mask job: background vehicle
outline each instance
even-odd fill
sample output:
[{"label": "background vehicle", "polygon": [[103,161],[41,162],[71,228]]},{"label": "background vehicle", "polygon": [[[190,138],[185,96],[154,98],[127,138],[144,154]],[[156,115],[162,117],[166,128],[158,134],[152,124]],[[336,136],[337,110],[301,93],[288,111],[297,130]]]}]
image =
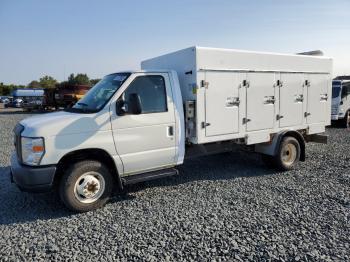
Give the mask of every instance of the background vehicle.
[{"label": "background vehicle", "polygon": [[5,105],[8,107],[13,107],[22,108],[22,107],[28,110],[30,110],[42,108],[42,103],[44,94],[44,90],[42,89],[22,88],[24,89],[16,89],[12,92],[13,100],[13,101]]},{"label": "background vehicle", "polygon": [[349,128],[350,126],[350,80],[333,80],[332,85],[332,103],[331,118],[333,121],[337,121],[337,123],[339,123],[344,127]]},{"label": "background vehicle", "polygon": [[91,87],[92,86],[86,85],[75,85],[64,83],[65,84],[57,85],[57,87],[53,89],[46,89],[45,91],[43,105],[44,108],[66,108],[71,107],[80,99],[84,96]]},{"label": "background vehicle", "polygon": [[186,158],[215,153],[230,151],[241,148],[262,154],[266,162],[282,170],[291,170],[300,161],[304,161],[306,142],[326,142],[328,137],[320,135],[330,123],[331,102],[330,97],[332,88],[331,83],[332,62],[330,58],[305,55],[291,55],[196,47],[191,47],[177,52],[143,61],[141,71],[129,71],[107,75],[70,109],[23,120],[15,128],[16,153],[11,158],[11,174],[17,185],[27,191],[48,190],[58,184],[61,200],[71,209],[77,211],[92,210],[105,204],[116,184],[120,189],[125,185],[177,174],[176,166],[182,164]]},{"label": "background vehicle", "polygon": [[86,85],[73,85],[65,84],[57,87],[55,91],[54,97],[55,105],[58,107],[63,107],[65,108],[73,106],[76,102],[84,96],[91,87],[92,86]]},{"label": "background vehicle", "polygon": [[6,97],[8,96],[3,96],[1,97],[0,98],[0,103],[2,103],[6,104],[10,102],[10,98]]}]

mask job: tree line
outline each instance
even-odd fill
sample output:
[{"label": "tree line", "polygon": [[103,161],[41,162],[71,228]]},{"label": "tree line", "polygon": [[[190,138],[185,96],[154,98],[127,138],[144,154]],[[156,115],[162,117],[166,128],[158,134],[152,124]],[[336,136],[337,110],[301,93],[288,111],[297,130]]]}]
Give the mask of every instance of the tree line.
[{"label": "tree line", "polygon": [[51,76],[46,75],[42,77],[38,80],[34,80],[30,82],[27,86],[23,85],[19,85],[9,84],[0,83],[0,95],[11,95],[11,94],[14,89],[21,88],[53,88],[68,85],[87,85],[92,86],[96,84],[100,79],[90,79],[87,74],[85,74],[79,73],[75,75],[71,73],[66,81],[64,81],[60,82]]}]

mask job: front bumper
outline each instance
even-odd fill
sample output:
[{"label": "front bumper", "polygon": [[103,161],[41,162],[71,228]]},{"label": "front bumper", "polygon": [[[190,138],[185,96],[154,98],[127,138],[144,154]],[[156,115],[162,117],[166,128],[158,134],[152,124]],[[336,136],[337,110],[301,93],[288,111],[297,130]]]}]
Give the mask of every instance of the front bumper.
[{"label": "front bumper", "polygon": [[338,120],[339,119],[338,115],[331,115],[331,120]]},{"label": "front bumper", "polygon": [[35,167],[23,165],[19,163],[16,154],[13,154],[11,158],[11,179],[22,191],[31,192],[44,192],[49,191],[53,188],[54,178],[56,171],[56,165],[50,166],[41,166]]}]

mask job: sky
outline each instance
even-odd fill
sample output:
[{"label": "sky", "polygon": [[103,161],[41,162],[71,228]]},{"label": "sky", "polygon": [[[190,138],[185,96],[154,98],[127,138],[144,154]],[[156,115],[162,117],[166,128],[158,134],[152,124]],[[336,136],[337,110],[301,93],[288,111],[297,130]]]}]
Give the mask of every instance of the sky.
[{"label": "sky", "polygon": [[0,0],[0,82],[7,84],[21,84],[26,85],[33,80],[37,80],[44,75],[51,75],[59,81],[65,80],[70,73],[85,73],[92,78],[100,78],[107,74],[121,70],[138,69],[142,60],[195,45],[271,52],[292,53],[314,50],[322,50],[326,56],[334,57],[334,76],[341,74],[350,74],[350,0],[292,0],[186,0],[136,0],[130,1],[106,0],[94,1],[84,0]]}]

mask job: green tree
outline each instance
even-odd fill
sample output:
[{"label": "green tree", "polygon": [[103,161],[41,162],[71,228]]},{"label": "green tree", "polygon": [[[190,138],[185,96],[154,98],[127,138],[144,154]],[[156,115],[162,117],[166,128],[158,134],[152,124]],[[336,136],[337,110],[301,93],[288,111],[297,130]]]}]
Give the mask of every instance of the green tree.
[{"label": "green tree", "polygon": [[92,86],[98,83],[101,79],[90,79],[90,83]]},{"label": "green tree", "polygon": [[80,73],[76,75],[72,74],[70,74],[68,78],[68,83],[74,85],[90,85],[90,81],[88,76],[85,74]]},{"label": "green tree", "polygon": [[50,76],[46,76],[48,75],[45,76],[41,78],[40,78],[39,82],[41,87],[44,88],[54,88],[57,83],[57,80]]},{"label": "green tree", "polygon": [[40,82],[36,80],[31,81],[28,85],[28,88],[40,88],[41,86],[40,87]]}]

